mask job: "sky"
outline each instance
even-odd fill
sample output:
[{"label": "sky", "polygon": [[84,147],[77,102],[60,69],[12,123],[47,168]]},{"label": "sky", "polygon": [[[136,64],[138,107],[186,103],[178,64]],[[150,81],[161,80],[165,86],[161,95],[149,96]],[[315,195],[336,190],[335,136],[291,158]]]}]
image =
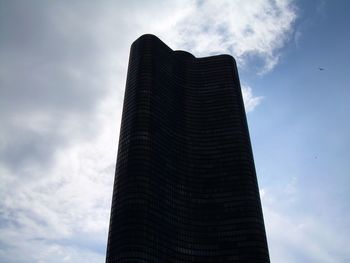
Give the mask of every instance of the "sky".
[{"label": "sky", "polygon": [[104,262],[105,256],[116,157],[130,44],[145,32],[155,34],[174,50],[183,49],[199,57],[226,53],[234,56],[238,64],[259,183],[271,261],[288,263],[313,262],[321,263],[350,262],[350,210],[348,205],[350,198],[350,139],[350,102],[350,30],[350,2],[338,0],[266,0],[164,1],[156,0],[134,1],[37,1],[0,1],[0,262],[9,263]]}]

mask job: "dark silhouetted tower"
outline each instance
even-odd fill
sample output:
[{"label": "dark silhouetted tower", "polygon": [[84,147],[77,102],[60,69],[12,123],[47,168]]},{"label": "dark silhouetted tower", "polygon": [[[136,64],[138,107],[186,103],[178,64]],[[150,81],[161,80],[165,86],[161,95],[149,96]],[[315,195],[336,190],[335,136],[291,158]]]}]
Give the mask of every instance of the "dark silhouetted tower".
[{"label": "dark silhouetted tower", "polygon": [[269,257],[260,199],[250,140],[236,64],[232,56],[226,55],[198,58],[184,51],[173,51],[154,35],[143,35],[132,44],[127,79],[121,128],[107,249],[107,262],[216,262],[269,262]]}]

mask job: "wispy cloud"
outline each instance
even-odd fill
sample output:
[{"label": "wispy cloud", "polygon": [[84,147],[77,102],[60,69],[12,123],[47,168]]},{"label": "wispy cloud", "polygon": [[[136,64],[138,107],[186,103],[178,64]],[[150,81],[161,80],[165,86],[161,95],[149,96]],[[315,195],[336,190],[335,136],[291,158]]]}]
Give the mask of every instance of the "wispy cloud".
[{"label": "wispy cloud", "polygon": [[262,96],[258,96],[258,97],[253,96],[251,87],[243,85],[242,86],[242,94],[245,106],[245,108],[246,112],[250,112],[252,111],[259,105],[263,98]]},{"label": "wispy cloud", "polygon": [[[0,28],[2,36],[0,43],[0,117],[2,125],[0,138],[0,261],[9,262],[103,262],[107,235],[118,134],[129,49],[131,42],[143,33],[154,33],[161,37],[171,48],[189,50],[199,57],[220,53],[230,53],[236,57],[240,67],[248,66],[246,56],[257,56],[265,61],[260,70],[270,70],[278,63],[279,50],[288,38],[295,15],[293,7],[289,1],[261,1],[248,2],[244,1],[150,1],[146,2],[132,1],[127,3],[107,1],[103,3],[61,1],[57,2],[44,2],[40,1],[22,2],[13,1],[0,4]],[[247,111],[252,111],[261,101],[262,97],[255,97],[248,85],[243,87],[243,94]]]},{"label": "wispy cloud", "polygon": [[309,210],[301,211],[295,211],[295,203],[298,199],[299,195],[299,189],[296,177],[292,177],[281,190],[272,187],[268,189],[261,189],[260,194],[262,199],[264,214],[266,229],[268,237],[270,254],[272,259],[277,262],[284,262],[288,263],[297,262],[320,262],[324,263],[339,262],[346,262],[350,259],[347,250],[347,234],[338,229],[338,232],[333,230],[340,227],[335,225],[330,225],[316,217]]},{"label": "wispy cloud", "polygon": [[174,46],[189,50],[199,56],[207,56],[208,54],[229,53],[235,57],[241,66],[245,66],[247,56],[256,56],[263,60],[264,63],[260,69],[261,72],[268,72],[277,64],[279,57],[279,52],[289,38],[292,32],[292,26],[296,17],[295,8],[291,1],[268,1],[260,0],[255,2],[247,1],[193,1],[186,5],[186,9],[174,9],[167,19],[165,24],[160,23],[157,29],[166,41]]}]

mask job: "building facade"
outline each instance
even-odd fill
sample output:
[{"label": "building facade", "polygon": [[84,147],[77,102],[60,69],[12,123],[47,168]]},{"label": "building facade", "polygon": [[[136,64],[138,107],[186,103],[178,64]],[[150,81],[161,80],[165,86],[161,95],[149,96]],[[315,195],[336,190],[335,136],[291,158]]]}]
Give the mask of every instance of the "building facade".
[{"label": "building facade", "polygon": [[107,262],[246,262],[269,262],[269,257],[260,199],[250,140],[236,64],[232,56],[226,55],[198,58],[184,51],[173,51],[154,35],[143,35],[132,44],[129,63],[120,136],[107,249]]}]

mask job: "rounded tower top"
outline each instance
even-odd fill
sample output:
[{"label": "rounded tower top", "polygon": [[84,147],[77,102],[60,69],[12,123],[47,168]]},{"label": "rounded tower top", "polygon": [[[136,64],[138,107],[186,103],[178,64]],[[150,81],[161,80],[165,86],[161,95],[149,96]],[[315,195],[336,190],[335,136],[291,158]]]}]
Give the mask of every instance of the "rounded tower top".
[{"label": "rounded tower top", "polygon": [[174,52],[176,56],[180,57],[181,58],[189,59],[193,59],[196,57],[190,53],[186,51],[180,50],[175,50]]}]

